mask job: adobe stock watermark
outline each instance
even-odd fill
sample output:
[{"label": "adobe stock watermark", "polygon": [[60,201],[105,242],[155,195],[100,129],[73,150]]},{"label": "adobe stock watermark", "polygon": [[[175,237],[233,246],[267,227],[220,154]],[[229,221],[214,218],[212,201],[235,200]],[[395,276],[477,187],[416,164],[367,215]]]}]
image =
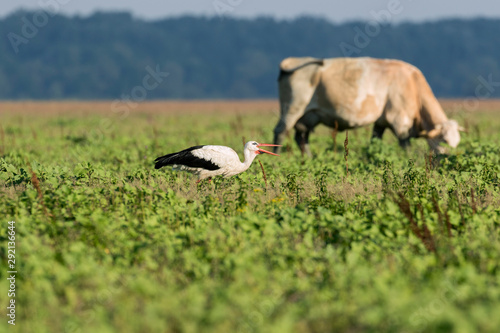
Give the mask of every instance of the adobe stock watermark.
[{"label": "adobe stock watermark", "polygon": [[435,299],[428,303],[427,305],[420,308],[410,316],[410,324],[419,332],[424,332],[427,327],[431,322],[433,320],[445,311],[446,306],[460,298],[462,294],[458,287],[456,283],[448,280],[442,283],[441,287],[437,294]]},{"label": "adobe stock watermark", "polygon": [[238,325],[237,332],[240,333],[245,333],[256,332],[261,331],[262,327],[267,317],[268,319],[276,309],[283,294],[274,290],[269,297],[269,298],[253,305],[255,309],[244,315],[244,321]]},{"label": "adobe stock watermark", "polygon": [[101,119],[98,126],[91,130],[91,138],[102,140],[105,134],[109,132],[112,128],[116,119],[123,120],[129,116],[131,110],[137,108],[140,102],[144,101],[147,97],[148,93],[156,89],[171,73],[162,71],[157,63],[155,68],[148,66],[145,67],[147,74],[143,77],[141,85],[134,86],[129,93],[125,93],[121,95],[120,99],[115,99],[111,105],[112,117],[108,117]]},{"label": "adobe stock watermark", "polygon": [[454,102],[451,107],[447,111],[448,116],[458,119],[462,119],[465,128],[469,134],[471,129],[470,126],[472,125],[478,139],[480,134],[477,126],[474,126],[475,122],[472,113],[480,108],[480,102],[488,99],[496,95],[500,88],[500,80],[494,78],[492,72],[486,78],[482,75],[477,76],[476,79],[477,83],[474,89],[474,96]]},{"label": "adobe stock watermark", "polygon": [[[355,33],[353,44],[342,42],[339,45],[342,54],[346,57],[350,57],[355,54],[360,54],[362,50],[368,46],[374,38],[376,38],[381,32],[383,26],[388,25],[393,21],[394,17],[401,14],[404,10],[404,6],[400,0],[389,0],[385,9],[377,10],[372,10],[369,12],[372,19],[366,22],[365,27],[355,26],[353,29]],[[404,0],[410,2],[413,0]]]},{"label": "adobe stock watermark", "polygon": [[128,286],[129,281],[124,278],[119,278],[117,283],[108,287],[104,290],[100,291],[94,298],[83,303],[82,308],[87,309],[80,317],[82,324],[78,324],[74,322],[67,323],[64,327],[64,333],[76,333],[87,332],[86,327],[95,320],[98,314],[97,309],[98,306],[105,306],[111,303],[116,295],[123,289]]},{"label": "adobe stock watermark", "polygon": [[243,3],[243,0],[215,0],[211,3],[214,9],[220,18],[224,18],[224,16],[231,13],[239,6]]},{"label": "adobe stock watermark", "polygon": [[30,40],[36,37],[40,29],[47,25],[50,19],[59,13],[62,5],[63,6],[67,4],[72,0],[40,0],[37,2],[39,9],[35,11],[32,15],[24,15],[21,19],[22,25],[19,33],[9,32],[7,36],[13,50],[16,54],[19,53],[19,47],[24,44],[28,44]]},{"label": "adobe stock watermark", "polygon": [[7,310],[8,323],[11,325],[15,325],[16,319],[16,276],[17,272],[16,259],[16,243],[15,238],[16,234],[15,229],[15,221],[8,221],[7,231],[9,243],[7,242],[8,259],[7,268],[7,279],[9,282],[9,287],[7,295],[9,299]]},{"label": "adobe stock watermark", "polygon": [[[110,135],[117,123],[126,119],[132,110],[138,107],[139,103],[145,100],[150,92],[158,88],[171,73],[162,71],[158,63],[155,68],[148,65],[145,68],[146,73],[143,77],[141,83],[135,86],[127,93],[121,94],[120,98],[112,101],[111,106],[111,114],[103,117],[94,125],[85,132],[84,140],[90,142],[94,145],[103,143],[105,137]],[[69,154],[69,158],[73,161],[80,163],[82,156],[85,156],[92,147],[89,145],[74,145]]]},{"label": "adobe stock watermark", "polygon": [[485,100],[491,98],[498,89],[500,89],[500,81],[495,81],[492,72],[486,78],[479,74],[476,79],[478,83],[475,87],[474,92],[474,96],[466,99],[458,103],[454,104],[450,113],[455,114],[465,111],[471,112],[476,110],[479,108],[479,104],[481,100]]},{"label": "adobe stock watermark", "polygon": [[[244,333],[257,332],[262,331],[262,327],[267,319],[273,314],[281,303],[284,295],[283,292],[272,288],[266,298],[258,302],[253,303],[251,307],[249,308],[247,313],[244,313],[238,326],[236,332],[240,333]],[[281,279],[281,284],[286,284],[287,280],[284,275]]]}]

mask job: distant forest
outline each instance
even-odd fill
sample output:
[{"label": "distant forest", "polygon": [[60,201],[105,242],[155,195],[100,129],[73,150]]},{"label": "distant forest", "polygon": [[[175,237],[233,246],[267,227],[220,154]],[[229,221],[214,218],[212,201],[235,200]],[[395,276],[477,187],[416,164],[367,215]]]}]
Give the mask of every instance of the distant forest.
[{"label": "distant forest", "polygon": [[88,17],[51,15],[20,11],[0,19],[0,99],[116,99],[131,95],[136,99],[250,98],[271,98],[277,96],[277,79],[280,61],[287,56],[312,56],[316,57],[365,56],[402,59],[419,67],[427,78],[436,95],[442,97],[500,97],[500,20],[493,19],[449,20],[419,23],[384,24],[361,22],[335,24],[323,19],[305,17],[292,20],[279,20],[264,17],[255,19],[211,18],[186,16],[155,21],[146,21],[134,18],[130,13],[96,13]]}]

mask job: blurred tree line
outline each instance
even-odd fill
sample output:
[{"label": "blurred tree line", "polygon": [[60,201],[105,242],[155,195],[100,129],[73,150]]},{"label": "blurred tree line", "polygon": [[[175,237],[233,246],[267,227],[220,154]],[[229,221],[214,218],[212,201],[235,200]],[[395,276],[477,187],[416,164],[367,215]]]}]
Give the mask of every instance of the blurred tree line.
[{"label": "blurred tree line", "polygon": [[[447,20],[419,23],[403,23],[394,25],[362,22],[335,24],[323,19],[306,17],[289,20],[280,20],[264,17],[254,19],[212,18],[186,16],[155,21],[146,21],[134,18],[130,13],[96,13],[88,17],[51,15],[34,12],[18,11],[0,20],[0,99],[116,99],[134,92],[136,97],[152,99],[165,98],[252,98],[277,96],[277,78],[280,60],[289,56],[335,57],[344,56],[366,56],[401,59],[420,67],[438,97],[500,97],[500,20],[493,19]],[[155,88],[142,89],[145,77],[156,69],[169,73]],[[148,82],[150,88],[154,82],[151,78]]]}]

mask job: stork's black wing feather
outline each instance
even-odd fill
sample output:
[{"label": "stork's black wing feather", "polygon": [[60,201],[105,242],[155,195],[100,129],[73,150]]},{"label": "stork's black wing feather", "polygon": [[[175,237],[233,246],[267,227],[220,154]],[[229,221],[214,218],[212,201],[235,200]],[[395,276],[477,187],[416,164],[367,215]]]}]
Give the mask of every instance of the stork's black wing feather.
[{"label": "stork's black wing feather", "polygon": [[158,169],[164,166],[176,164],[196,168],[202,168],[208,170],[217,170],[221,167],[211,161],[200,158],[192,154],[192,151],[204,147],[203,145],[202,145],[189,148],[176,153],[173,153],[162,156],[155,159],[155,169]]}]

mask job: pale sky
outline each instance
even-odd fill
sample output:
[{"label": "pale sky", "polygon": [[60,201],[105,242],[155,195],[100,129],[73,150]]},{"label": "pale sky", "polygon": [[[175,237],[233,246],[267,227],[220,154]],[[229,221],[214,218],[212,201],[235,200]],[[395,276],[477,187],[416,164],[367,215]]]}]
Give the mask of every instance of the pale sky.
[{"label": "pale sky", "polygon": [[431,20],[455,17],[465,18],[480,17],[491,17],[500,18],[500,0],[494,0],[403,0],[348,0],[344,1],[312,0],[291,0],[287,1],[259,0],[179,0],[175,1],[131,0],[16,0],[12,1],[4,1],[0,7],[0,18],[19,8],[30,9],[39,9],[45,4],[57,4],[57,12],[65,14],[78,14],[86,16],[96,11],[130,11],[135,17],[147,19],[156,19],[187,14],[217,16],[222,13],[238,17],[272,16],[278,18],[292,18],[303,15],[310,15],[323,17],[337,23],[358,19],[368,20],[373,18],[376,13],[382,11],[390,14],[389,18],[390,22]]}]

